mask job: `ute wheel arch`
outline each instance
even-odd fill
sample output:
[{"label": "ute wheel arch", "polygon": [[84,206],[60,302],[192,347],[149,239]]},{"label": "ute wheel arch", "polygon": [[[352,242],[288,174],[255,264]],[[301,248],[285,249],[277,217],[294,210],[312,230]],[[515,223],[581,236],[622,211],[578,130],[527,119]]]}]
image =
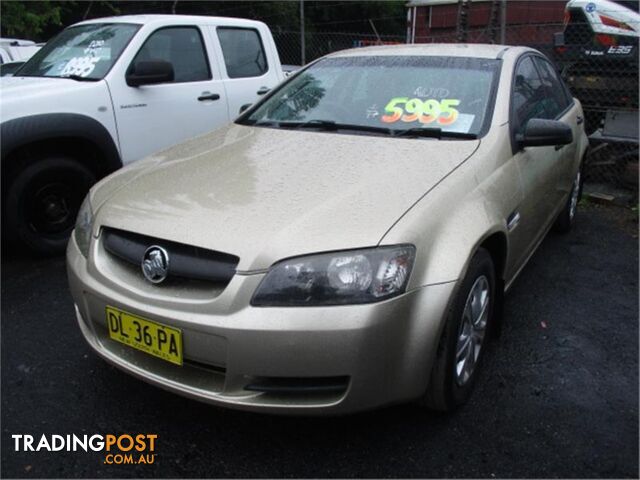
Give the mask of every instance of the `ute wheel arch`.
[{"label": "ute wheel arch", "polygon": [[37,161],[44,154],[61,154],[76,158],[100,178],[120,168],[122,163],[118,149],[109,131],[98,121],[86,115],[63,113],[27,116],[3,122],[0,128],[2,142],[0,153],[2,160],[2,171],[4,179],[10,179],[14,173],[33,161]]},{"label": "ute wheel arch", "polygon": [[44,254],[55,254],[63,251],[81,200],[93,183],[122,166],[119,153],[111,136],[104,126],[92,118],[74,114],[45,114],[16,119],[3,123],[0,127],[2,138],[1,152],[2,160],[3,239],[16,246],[26,246],[33,252]]}]

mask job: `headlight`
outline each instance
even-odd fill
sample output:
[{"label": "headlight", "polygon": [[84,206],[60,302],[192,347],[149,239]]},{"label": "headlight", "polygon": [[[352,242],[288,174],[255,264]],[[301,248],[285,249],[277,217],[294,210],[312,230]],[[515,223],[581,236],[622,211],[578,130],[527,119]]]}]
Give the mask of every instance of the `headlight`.
[{"label": "headlight", "polygon": [[93,223],[93,214],[90,203],[89,194],[87,194],[78,212],[74,233],[76,242],[83,256],[88,257],[90,241],[91,239]]},{"label": "headlight", "polygon": [[302,306],[359,304],[380,301],[397,295],[405,291],[415,256],[415,247],[408,245],[385,247],[347,251],[298,257],[282,261],[273,265],[257,289],[251,301],[252,306]]}]

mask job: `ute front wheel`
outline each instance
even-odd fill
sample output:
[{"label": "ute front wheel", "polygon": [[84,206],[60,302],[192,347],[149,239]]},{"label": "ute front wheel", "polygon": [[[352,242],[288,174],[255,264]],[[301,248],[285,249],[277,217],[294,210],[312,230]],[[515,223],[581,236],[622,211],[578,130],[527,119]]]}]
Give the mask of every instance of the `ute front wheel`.
[{"label": "ute front wheel", "polygon": [[19,245],[23,245],[35,253],[51,255],[63,252],[74,225],[78,210],[86,194],[96,180],[95,175],[84,165],[72,158],[61,156],[52,156],[31,163],[17,172],[11,180],[6,199],[5,209],[6,229],[10,241]]}]

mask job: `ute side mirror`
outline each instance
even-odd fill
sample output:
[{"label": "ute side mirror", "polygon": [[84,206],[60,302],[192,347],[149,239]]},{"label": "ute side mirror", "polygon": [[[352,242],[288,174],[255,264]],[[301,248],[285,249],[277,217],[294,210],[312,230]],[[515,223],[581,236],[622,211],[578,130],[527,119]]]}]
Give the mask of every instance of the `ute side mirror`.
[{"label": "ute side mirror", "polygon": [[556,146],[570,144],[573,140],[573,136],[571,128],[564,122],[553,120],[534,118],[528,121],[524,129],[524,133],[516,134],[516,140],[519,148],[531,146]]},{"label": "ute side mirror", "polygon": [[163,60],[153,60],[151,61],[138,61],[132,64],[126,74],[126,82],[128,86],[135,87],[147,85],[171,82],[174,80],[174,71],[171,63]]}]

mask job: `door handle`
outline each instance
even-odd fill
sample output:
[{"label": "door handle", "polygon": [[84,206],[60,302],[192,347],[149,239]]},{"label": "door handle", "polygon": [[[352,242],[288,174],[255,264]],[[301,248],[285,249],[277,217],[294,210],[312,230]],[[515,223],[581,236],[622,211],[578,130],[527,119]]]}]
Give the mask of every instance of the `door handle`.
[{"label": "door handle", "polygon": [[581,116],[577,116],[576,119],[576,123],[579,125],[583,123],[584,122],[584,118]]},{"label": "door handle", "polygon": [[197,98],[199,102],[200,101],[205,101],[210,100],[214,101],[220,99],[220,95],[218,94],[208,92],[204,92]]},{"label": "door handle", "polygon": [[259,95],[264,95],[270,91],[269,87],[263,86],[256,92]]},{"label": "door handle", "polygon": [[566,145],[555,145],[554,148],[555,151],[558,151],[562,149]]}]

